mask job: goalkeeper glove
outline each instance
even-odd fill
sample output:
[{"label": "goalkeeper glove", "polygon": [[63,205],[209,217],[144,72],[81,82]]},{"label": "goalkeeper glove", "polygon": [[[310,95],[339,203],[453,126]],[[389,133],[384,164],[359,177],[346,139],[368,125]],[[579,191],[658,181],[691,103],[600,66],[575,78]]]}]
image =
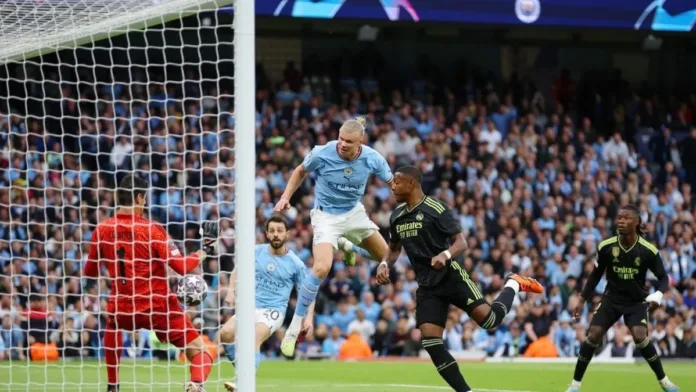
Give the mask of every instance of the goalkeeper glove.
[{"label": "goalkeeper glove", "polygon": [[656,303],[654,304],[660,305],[663,297],[663,293],[659,291],[655,291],[655,292],[649,295],[645,298],[645,301],[649,303]]},{"label": "goalkeeper glove", "polygon": [[202,238],[203,244],[202,249],[206,254],[210,255],[214,253],[215,245],[217,241],[219,234],[219,230],[217,222],[203,222],[200,227],[199,232]]}]

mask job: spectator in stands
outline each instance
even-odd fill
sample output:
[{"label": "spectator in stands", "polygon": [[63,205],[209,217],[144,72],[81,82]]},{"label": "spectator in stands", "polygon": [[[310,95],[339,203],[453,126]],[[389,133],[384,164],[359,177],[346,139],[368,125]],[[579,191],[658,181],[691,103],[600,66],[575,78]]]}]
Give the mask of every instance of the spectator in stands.
[{"label": "spectator in stands", "polygon": [[371,321],[373,324],[377,322],[381,309],[380,305],[375,302],[374,295],[371,291],[365,291],[362,296],[362,300],[358,306],[363,311],[365,316],[367,320]]},{"label": "spectator in stands", "polygon": [[625,325],[621,324],[614,328],[614,337],[609,342],[605,350],[609,351],[609,356],[616,358],[625,358],[630,354],[629,345],[631,338]]},{"label": "spectator in stands", "polygon": [[7,358],[11,358],[5,345],[4,339],[0,335],[0,361],[4,360]]},{"label": "spectator in stands", "polygon": [[349,306],[347,300],[341,300],[338,305],[337,311],[333,313],[332,319],[333,323],[340,329],[343,334],[347,334],[349,324],[353,321],[355,317],[355,313]]},{"label": "spectator in stands", "polygon": [[675,335],[675,327],[672,322],[668,322],[665,328],[665,336],[659,340],[658,345],[660,355],[666,358],[672,358],[684,356],[685,352],[685,347],[681,339]]},{"label": "spectator in stands", "polygon": [[408,357],[418,357],[422,348],[421,343],[421,334],[419,329],[414,328],[410,330],[410,336],[406,341],[404,345],[403,356]]},{"label": "spectator in stands", "polygon": [[688,329],[684,331],[683,339],[684,345],[684,357],[693,359],[696,358],[696,324],[690,330]]},{"label": "spectator in stands", "polygon": [[445,329],[444,334],[444,340],[447,350],[456,352],[463,351],[462,333],[462,328],[460,324],[453,318],[448,318]]},{"label": "spectator in stands", "polygon": [[351,321],[348,326],[348,330],[358,331],[361,337],[364,341],[369,343],[372,341],[372,337],[376,332],[375,328],[374,323],[369,320],[365,319],[365,315],[362,309],[358,308],[355,312],[355,320]]},{"label": "spectator in stands", "polygon": [[339,327],[334,325],[331,329],[331,336],[325,339],[322,344],[322,353],[331,357],[335,357],[339,355],[340,349],[343,344],[345,340],[342,336],[342,333]]},{"label": "spectator in stands", "polygon": [[404,350],[407,341],[410,337],[410,330],[407,318],[401,317],[397,321],[395,330],[392,333],[390,339],[390,345],[387,349],[387,355],[397,356],[401,356],[404,354]]},{"label": "spectator in stands", "polygon": [[322,345],[315,339],[314,335],[310,335],[305,338],[298,346],[298,352],[303,355],[308,357],[319,355],[322,351]]},{"label": "spectator in stands", "polygon": [[347,339],[341,344],[338,358],[343,360],[350,359],[364,359],[372,357],[372,351],[369,345],[361,337],[359,331],[355,329],[349,330]]},{"label": "spectator in stands", "polygon": [[560,357],[575,357],[575,353],[573,351],[576,334],[575,329],[571,326],[572,320],[571,316],[567,311],[563,311],[561,314],[553,331],[554,342]]},{"label": "spectator in stands", "polygon": [[[133,144],[130,142],[126,136],[119,136],[111,151],[110,161],[109,161],[113,168],[113,169],[126,171],[130,169],[130,163],[129,155],[133,152],[134,148]],[[57,144],[58,148],[61,146]]]},{"label": "spectator in stands", "polygon": [[82,334],[75,327],[75,322],[73,318],[66,318],[60,321],[62,322],[58,330],[53,331],[49,339],[51,343],[55,343],[61,353],[61,356],[66,357],[80,357],[82,354],[81,350],[82,346]]},{"label": "spectator in stands", "polygon": [[385,320],[380,319],[377,324],[375,335],[373,337],[372,346],[372,350],[378,355],[386,355],[388,349],[391,345],[391,335],[388,324]]},{"label": "spectator in stands", "polygon": [[126,355],[131,358],[137,358],[146,356],[145,347],[150,345],[149,339],[150,331],[143,329],[138,331],[126,332],[124,330],[124,335],[123,345],[125,349]]},{"label": "spectator in stands", "polygon": [[684,305],[688,308],[692,308],[696,309],[696,281],[692,281],[692,283],[688,287],[686,291],[686,294],[683,299],[684,301]]},{"label": "spectator in stands", "polygon": [[552,321],[553,317],[551,313],[550,303],[540,303],[531,307],[529,316],[526,319],[524,328],[527,338],[530,342],[524,354],[525,357],[558,357],[558,351],[550,337]]},{"label": "spectator in stands", "polygon": [[[0,327],[0,337],[4,342],[7,354],[7,358],[23,360],[25,359],[25,333],[15,322],[14,324],[12,315],[8,311],[2,318],[2,323]],[[17,323],[19,320],[17,317]]]},{"label": "spectator in stands", "polygon": [[348,280],[345,268],[337,270],[334,278],[329,281],[329,297],[332,301],[339,302],[345,299],[349,296],[347,295],[352,295],[351,288],[351,282]]},{"label": "spectator in stands", "polygon": [[516,322],[510,323],[510,328],[509,332],[506,332],[504,337],[503,337],[501,346],[498,349],[495,356],[500,356],[513,358],[518,356],[521,352],[522,348],[526,346],[521,330],[520,325]]}]

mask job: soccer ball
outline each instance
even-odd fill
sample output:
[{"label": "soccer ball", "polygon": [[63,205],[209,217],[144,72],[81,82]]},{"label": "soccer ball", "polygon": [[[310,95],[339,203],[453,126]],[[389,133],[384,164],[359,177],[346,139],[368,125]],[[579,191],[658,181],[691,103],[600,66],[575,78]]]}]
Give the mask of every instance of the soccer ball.
[{"label": "soccer ball", "polygon": [[189,275],[181,278],[178,283],[177,288],[177,296],[179,300],[188,306],[196,306],[202,303],[207,296],[208,287],[206,282],[201,276],[193,275]]}]

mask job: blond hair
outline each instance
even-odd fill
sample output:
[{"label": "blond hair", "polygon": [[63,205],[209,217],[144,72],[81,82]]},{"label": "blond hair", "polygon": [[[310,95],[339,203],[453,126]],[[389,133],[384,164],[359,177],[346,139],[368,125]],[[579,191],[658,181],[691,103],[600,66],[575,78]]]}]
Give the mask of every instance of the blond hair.
[{"label": "blond hair", "polygon": [[362,116],[346,121],[340,128],[339,132],[359,132],[361,136],[365,135],[366,118]]}]

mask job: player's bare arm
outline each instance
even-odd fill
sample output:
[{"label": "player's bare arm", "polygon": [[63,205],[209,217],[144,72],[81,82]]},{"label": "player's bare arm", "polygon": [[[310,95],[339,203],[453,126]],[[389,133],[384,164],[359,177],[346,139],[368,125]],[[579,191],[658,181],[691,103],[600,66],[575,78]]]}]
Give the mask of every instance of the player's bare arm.
[{"label": "player's bare arm", "polygon": [[389,251],[386,260],[382,261],[377,268],[376,278],[377,284],[381,285],[390,283],[389,275],[389,271],[396,261],[401,253],[402,249],[402,245],[401,242],[395,242],[391,241],[389,245]]},{"label": "player's bare arm", "polygon": [[294,170],[289,180],[285,190],[281,196],[279,200],[274,209],[275,212],[281,212],[286,209],[290,208],[290,200],[300,185],[305,179],[308,173],[303,164],[299,164]]},{"label": "player's bare arm", "polygon": [[447,261],[459,257],[468,247],[465,237],[463,233],[459,233],[451,238],[450,241],[452,245],[446,250],[437,255],[432,258],[431,265],[436,269],[440,269],[446,266]]},{"label": "player's bare arm", "polygon": [[585,305],[586,301],[591,297],[605,272],[606,266],[604,263],[597,263],[594,269],[588,278],[582,291],[577,305],[573,312],[573,316],[577,322],[580,318]]},{"label": "player's bare arm", "polygon": [[315,300],[308,308],[306,317],[304,318],[301,332],[305,334],[308,337],[312,337],[314,332],[314,311],[316,302]]},{"label": "player's bare arm", "polygon": [[235,308],[236,291],[237,273],[236,267],[230,274],[229,279],[229,284],[227,293],[224,301],[226,305],[231,308]]}]

